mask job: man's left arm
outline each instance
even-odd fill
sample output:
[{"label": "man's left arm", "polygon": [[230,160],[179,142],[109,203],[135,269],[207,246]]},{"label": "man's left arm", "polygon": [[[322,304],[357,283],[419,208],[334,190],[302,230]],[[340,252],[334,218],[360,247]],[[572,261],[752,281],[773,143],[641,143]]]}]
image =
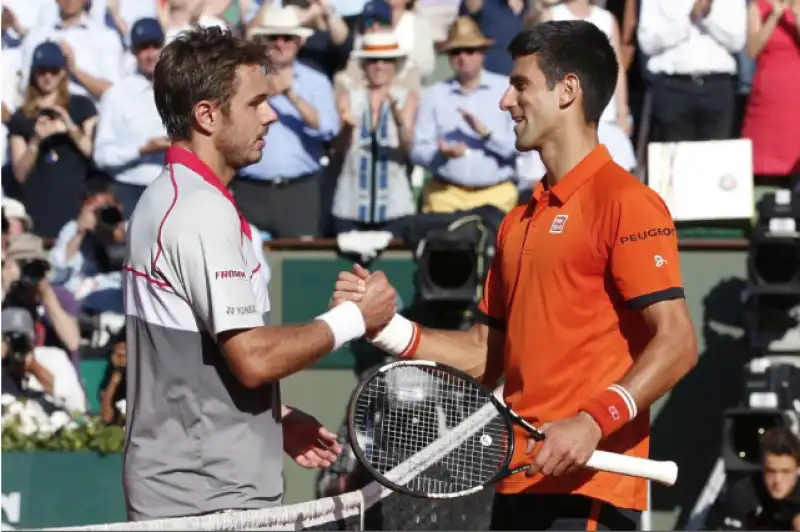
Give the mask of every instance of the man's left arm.
[{"label": "man's left arm", "polygon": [[731,54],[740,52],[745,47],[747,36],[747,7],[746,2],[727,2],[711,0],[712,4],[707,16],[698,21],[698,25],[703,29]]},{"label": "man's left arm", "polygon": [[[696,364],[698,353],[695,333],[684,297],[675,227],[667,208],[654,190],[633,187],[622,191],[600,226],[603,241],[600,245],[609,250],[608,263],[613,280],[627,307],[641,313],[643,326],[647,327],[650,339],[623,378],[576,408],[579,413],[571,418],[546,424],[540,427],[547,435],[527,474],[542,473],[555,476],[572,472],[587,462],[601,440],[608,437],[649,407],[676,384]],[[528,444],[528,452],[533,452],[535,441]]]},{"label": "man's left arm", "polygon": [[300,466],[306,468],[326,468],[331,466],[343,450],[337,439],[337,435],[328,430],[312,416],[298,409],[281,404],[281,422],[283,426],[284,450]]},{"label": "man's left arm", "polygon": [[[604,438],[608,436],[664,395],[696,364],[698,353],[696,336],[685,300],[680,268],[677,235],[673,221],[666,206],[655,191],[637,187],[622,193],[614,212],[609,218],[608,244],[610,248],[609,265],[615,284],[628,308],[640,312],[650,339],[625,376],[608,390],[604,398],[599,398],[585,408],[600,424]],[[610,408],[616,408],[619,413],[616,420]],[[620,399],[614,404],[615,394]]]}]

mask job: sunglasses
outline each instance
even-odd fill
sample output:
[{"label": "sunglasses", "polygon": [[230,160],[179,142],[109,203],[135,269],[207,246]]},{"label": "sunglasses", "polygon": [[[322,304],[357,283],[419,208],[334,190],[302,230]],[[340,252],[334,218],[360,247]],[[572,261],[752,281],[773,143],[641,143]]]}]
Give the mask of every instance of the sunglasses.
[{"label": "sunglasses", "polygon": [[35,75],[42,75],[49,74],[55,76],[61,73],[63,69],[59,67],[43,67],[35,69]]},{"label": "sunglasses", "polygon": [[393,58],[366,58],[362,61],[367,64],[385,63],[388,64],[395,64],[397,63],[397,59]]},{"label": "sunglasses", "polygon": [[298,37],[294,35],[280,34],[278,35],[272,35],[266,36],[267,42],[275,42],[279,41],[290,42],[298,41]]},{"label": "sunglasses", "polygon": [[470,56],[475,54],[480,50],[469,48],[459,48],[448,51],[448,55],[451,57],[457,57],[462,54]]},{"label": "sunglasses", "polygon": [[158,49],[162,48],[164,43],[161,41],[146,41],[148,42],[143,42],[134,47],[133,48],[134,54],[144,50],[151,49]]},{"label": "sunglasses", "polygon": [[375,17],[370,16],[362,19],[362,28],[366,29],[375,26],[387,27],[391,26],[391,22],[383,18]]}]

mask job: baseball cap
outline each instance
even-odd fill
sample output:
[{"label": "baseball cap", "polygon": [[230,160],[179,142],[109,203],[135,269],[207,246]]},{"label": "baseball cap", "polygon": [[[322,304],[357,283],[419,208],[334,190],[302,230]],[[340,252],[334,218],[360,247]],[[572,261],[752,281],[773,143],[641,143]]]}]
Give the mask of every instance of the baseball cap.
[{"label": "baseball cap", "polygon": [[145,43],[158,42],[163,43],[165,39],[163,30],[159,22],[153,18],[143,18],[136,21],[132,27],[130,39],[132,48],[136,48]]},{"label": "baseball cap", "polygon": [[32,315],[27,309],[20,307],[9,307],[2,310],[0,317],[2,324],[2,333],[17,333],[24,334],[32,340],[35,336],[35,327]]},{"label": "baseball cap", "polygon": [[376,23],[386,25],[391,23],[392,17],[392,10],[388,3],[383,0],[373,0],[366,3],[363,9],[361,16],[362,26],[367,27],[371,26]]},{"label": "baseball cap", "polygon": [[44,249],[43,242],[41,238],[32,234],[26,233],[24,234],[11,236],[8,240],[4,256],[4,260],[27,260],[40,259],[47,260],[47,254]]},{"label": "baseball cap", "polygon": [[48,68],[64,68],[66,65],[66,59],[59,45],[55,42],[47,41],[37,46],[34,51],[31,66],[32,69]]}]

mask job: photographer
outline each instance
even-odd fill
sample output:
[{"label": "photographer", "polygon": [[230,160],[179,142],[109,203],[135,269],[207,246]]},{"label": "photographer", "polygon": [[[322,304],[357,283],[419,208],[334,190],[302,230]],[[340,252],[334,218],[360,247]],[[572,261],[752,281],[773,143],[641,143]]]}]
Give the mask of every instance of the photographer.
[{"label": "photographer", "polygon": [[34,319],[27,309],[15,307],[2,310],[2,356],[3,392],[39,401],[47,412],[54,406],[70,412],[86,412],[86,399],[78,378],[77,372],[64,351],[60,349],[49,347],[34,347],[35,329]]},{"label": "photographer", "polygon": [[726,501],[726,505],[721,528],[728,530],[748,529],[753,530],[800,530],[800,486],[797,479],[800,474],[800,441],[788,427],[780,426],[766,430],[761,440],[761,471],[739,481],[732,487]]},{"label": "photographer", "polygon": [[75,364],[80,341],[80,334],[76,317],[78,308],[74,297],[63,287],[52,285],[47,278],[50,266],[47,261],[41,238],[30,234],[9,237],[3,263],[4,307],[21,307],[27,309],[34,318],[36,329],[35,346],[57,347],[66,351]]},{"label": "photographer", "polygon": [[52,282],[63,286],[73,294],[82,308],[90,311],[123,313],[121,275],[125,249],[125,224],[120,205],[113,192],[112,185],[105,181],[96,180],[87,182],[81,211],[77,219],[69,222],[61,229],[49,256],[54,269]]},{"label": "photographer", "polygon": [[126,399],[126,376],[127,358],[126,331],[124,327],[110,343],[111,349],[109,356],[109,360],[104,377],[99,389],[100,401],[100,411],[102,419],[108,424],[124,424],[123,412],[118,409],[117,404],[121,401]]}]

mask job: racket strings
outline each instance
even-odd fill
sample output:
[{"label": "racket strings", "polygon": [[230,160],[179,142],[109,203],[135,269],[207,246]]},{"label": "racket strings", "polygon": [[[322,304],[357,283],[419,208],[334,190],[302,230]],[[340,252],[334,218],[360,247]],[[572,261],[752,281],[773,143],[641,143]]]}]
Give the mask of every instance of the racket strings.
[{"label": "racket strings", "polygon": [[[494,407],[486,391],[476,384],[436,367],[399,367],[378,375],[368,382],[356,400],[354,415],[354,428],[357,440],[371,466],[383,476],[403,462],[419,472],[404,482],[396,483],[414,491],[432,494],[449,494],[462,492],[484,484],[493,478],[505,464],[509,436],[507,423]],[[432,464],[430,458],[443,450],[448,451]]]}]

